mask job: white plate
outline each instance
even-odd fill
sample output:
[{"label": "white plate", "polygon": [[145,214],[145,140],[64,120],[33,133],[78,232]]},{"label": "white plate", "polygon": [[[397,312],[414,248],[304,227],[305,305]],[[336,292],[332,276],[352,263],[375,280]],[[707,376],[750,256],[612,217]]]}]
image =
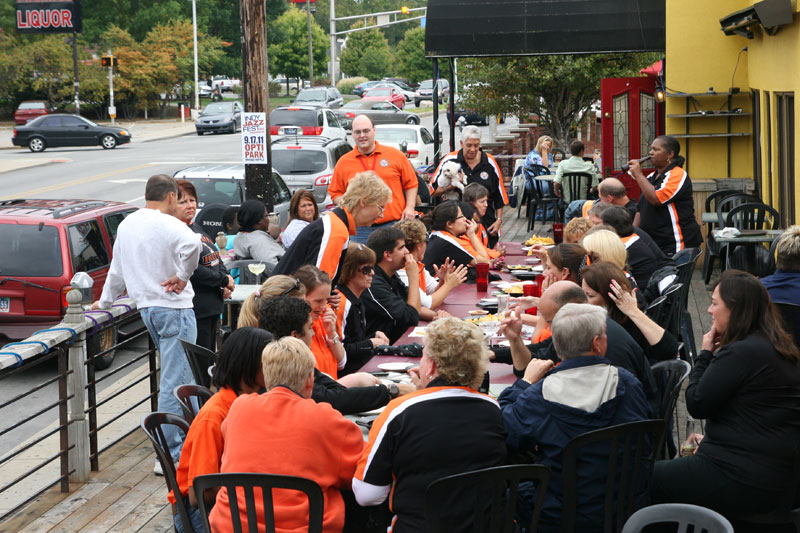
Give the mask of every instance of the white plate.
[{"label": "white plate", "polygon": [[[507,340],[502,340],[504,341],[500,341],[495,344],[497,346],[501,346],[508,347],[510,346],[510,342]],[[530,340],[524,340],[525,345],[529,345],[530,344]]]},{"label": "white plate", "polygon": [[480,301],[481,303],[486,304],[497,304],[498,302],[497,298],[482,298]]},{"label": "white plate", "polygon": [[409,369],[415,366],[413,363],[403,362],[391,362],[389,363],[381,363],[377,365],[379,369],[384,371],[391,372],[405,372]]}]

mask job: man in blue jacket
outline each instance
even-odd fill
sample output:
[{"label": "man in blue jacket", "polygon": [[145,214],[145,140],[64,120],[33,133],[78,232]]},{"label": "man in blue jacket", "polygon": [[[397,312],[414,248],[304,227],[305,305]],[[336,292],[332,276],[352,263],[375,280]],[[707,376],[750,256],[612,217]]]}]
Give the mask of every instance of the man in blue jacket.
[{"label": "man in blue jacket", "polygon": [[[563,490],[562,469],[563,450],[572,439],[587,432],[625,423],[650,419],[650,408],[639,381],[627,370],[615,366],[604,357],[607,349],[606,311],[598,306],[570,303],[561,307],[551,323],[553,343],[562,362],[556,368],[551,360],[531,359],[523,377],[502,393],[499,399],[508,435],[507,442],[509,449],[525,452],[536,450],[540,463],[551,467],[551,476],[543,506],[540,524],[541,531],[558,531],[561,515]],[[602,531],[606,472],[608,457],[595,451],[594,455],[586,455],[579,464],[576,531]],[[521,524],[529,523],[535,495],[532,485],[520,487],[519,519]],[[644,506],[647,496],[647,485],[643,484],[638,499]],[[649,450],[645,450],[642,467],[646,469]]]}]

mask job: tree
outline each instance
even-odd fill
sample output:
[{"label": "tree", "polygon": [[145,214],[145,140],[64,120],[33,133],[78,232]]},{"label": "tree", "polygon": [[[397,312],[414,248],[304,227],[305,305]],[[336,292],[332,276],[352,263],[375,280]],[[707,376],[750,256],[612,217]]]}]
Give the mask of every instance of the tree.
[{"label": "tree", "polygon": [[341,72],[348,76],[364,76],[370,79],[380,79],[392,72],[392,55],[387,40],[378,29],[372,29],[350,33],[346,45],[340,56]]},{"label": "tree", "polygon": [[[284,74],[287,78],[292,77],[309,79],[308,56],[308,37],[307,16],[305,12],[295,8],[290,8],[279,17],[275,24],[280,36],[278,41],[273,40],[269,47],[270,72]],[[322,73],[326,67],[327,52],[329,47],[324,30],[312,19],[312,37],[313,49],[312,54],[315,73]]]},{"label": "tree", "polygon": [[602,78],[633,76],[643,67],[655,60],[654,54],[618,54],[538,56],[459,59],[459,76],[465,105],[481,114],[496,114],[509,113],[525,116],[531,113],[539,115],[539,122],[547,127],[553,136],[562,146],[566,146],[574,131],[591,106],[600,96],[600,82]]},{"label": "tree", "polygon": [[432,77],[432,60],[425,58],[425,29],[420,27],[408,30],[397,46],[395,70],[396,74],[407,79],[412,83],[417,83],[422,80],[429,79]]}]

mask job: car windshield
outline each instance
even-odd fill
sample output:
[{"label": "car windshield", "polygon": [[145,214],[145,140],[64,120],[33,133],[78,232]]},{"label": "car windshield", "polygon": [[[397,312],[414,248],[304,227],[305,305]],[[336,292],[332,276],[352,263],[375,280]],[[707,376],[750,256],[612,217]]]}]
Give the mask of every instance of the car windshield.
[{"label": "car windshield", "polygon": [[423,80],[425,81],[421,82],[420,87],[422,89],[431,89],[433,86],[433,80]]},{"label": "car windshield", "polygon": [[375,88],[368,91],[367,96],[373,97],[376,96],[391,96],[392,92],[390,88]]},{"label": "car windshield", "polygon": [[214,204],[235,205],[240,205],[243,200],[244,194],[243,190],[244,186],[244,180],[238,179],[190,178],[188,179],[196,188],[198,202],[204,205]]},{"label": "car windshield", "polygon": [[18,109],[22,110],[33,109],[45,109],[45,103],[43,102],[24,102],[20,104]]},{"label": "car windshield", "polygon": [[218,114],[229,113],[233,112],[233,103],[227,102],[218,102],[216,103],[209,104],[203,112],[203,114]]},{"label": "car windshield", "polygon": [[302,91],[297,97],[295,101],[297,102],[306,101],[324,101],[326,97],[325,91],[313,90],[315,91]]},{"label": "car windshield", "polygon": [[381,128],[376,130],[375,137],[378,141],[386,143],[399,143],[404,140],[410,143],[417,143],[417,136],[414,130],[402,128]]},{"label": "car windshield", "polygon": [[270,113],[270,126],[277,126],[292,125],[303,126],[317,126],[317,111],[304,109],[276,109]]},{"label": "car windshield", "polygon": [[49,225],[9,224],[0,224],[0,242],[5,243],[4,247],[6,251],[0,258],[0,279],[10,276],[39,277],[56,277],[62,275],[63,267],[61,252],[61,246],[57,227]]},{"label": "car windshield", "polygon": [[273,160],[272,162],[273,168],[283,175],[302,174],[314,174],[324,171],[328,165],[328,161],[326,153],[322,150],[298,149],[293,148],[289,149],[273,150],[272,154]]},{"label": "car windshield", "polygon": [[352,109],[358,109],[366,106],[362,100],[355,100],[347,103],[343,106],[341,107],[345,108]]}]

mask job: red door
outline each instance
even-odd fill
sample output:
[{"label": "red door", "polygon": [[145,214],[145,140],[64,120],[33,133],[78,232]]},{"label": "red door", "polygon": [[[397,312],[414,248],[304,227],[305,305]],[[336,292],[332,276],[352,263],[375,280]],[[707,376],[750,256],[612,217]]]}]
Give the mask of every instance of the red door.
[{"label": "red door", "polygon": [[626,173],[622,173],[621,166],[631,159],[636,159],[646,156],[653,138],[664,133],[663,105],[656,102],[654,95],[656,88],[657,78],[652,76],[625,78],[609,78],[601,80],[601,120],[602,142],[601,154],[604,176],[615,176],[625,183],[629,197],[638,199],[640,191],[632,177]]}]

